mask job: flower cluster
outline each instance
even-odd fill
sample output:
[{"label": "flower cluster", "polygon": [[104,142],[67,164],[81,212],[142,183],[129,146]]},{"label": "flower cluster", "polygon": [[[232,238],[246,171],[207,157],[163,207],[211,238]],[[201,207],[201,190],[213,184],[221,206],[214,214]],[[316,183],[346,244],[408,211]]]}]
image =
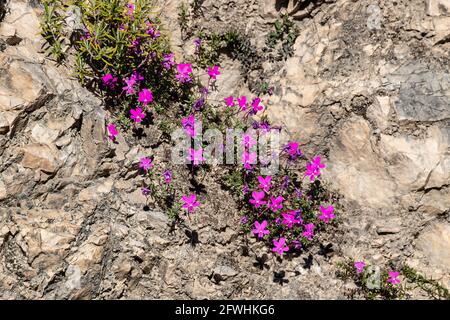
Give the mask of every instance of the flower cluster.
[{"label": "flower cluster", "polygon": [[[220,101],[211,101],[210,92],[215,90],[222,71],[219,62],[201,63],[201,55],[208,50],[200,38],[194,41],[195,53],[194,62],[176,60],[158,19],[152,12],[151,0],[123,0],[113,1],[99,0],[102,4],[97,6],[89,2],[81,8],[85,30],[76,41],[76,71],[80,80],[101,93],[112,121],[107,122],[106,129],[107,135],[113,144],[130,129],[137,137],[155,123],[162,132],[163,124],[178,119],[187,137],[196,139],[199,134],[198,124],[215,128],[243,128],[242,143],[242,153],[237,155],[241,162],[231,168],[224,168],[222,172],[234,174],[239,187],[234,189],[241,198],[243,215],[240,221],[242,228],[260,240],[268,243],[274,253],[282,255],[300,249],[316,238],[316,233],[335,220],[335,206],[317,193],[318,180],[325,166],[320,156],[316,156],[309,160],[301,150],[299,141],[291,141],[265,159],[257,157],[258,140],[274,130],[281,131],[281,127],[271,124],[266,114],[268,104],[260,91],[259,96],[229,95]],[[144,176],[139,188],[148,201],[150,197],[175,220],[181,219],[180,212],[189,216],[204,207],[203,198],[199,199],[185,184],[174,186],[179,173],[169,169],[170,165],[158,162],[151,154],[136,158],[136,168]],[[192,181],[197,182],[198,171],[207,172],[209,166],[202,166],[206,161],[206,146],[201,143],[185,149]],[[269,165],[276,155],[285,158],[285,164],[278,173],[271,175],[262,172]],[[307,162],[302,180],[295,172],[293,163]],[[223,144],[215,147],[223,153]],[[225,180],[218,176],[220,183]]]}]

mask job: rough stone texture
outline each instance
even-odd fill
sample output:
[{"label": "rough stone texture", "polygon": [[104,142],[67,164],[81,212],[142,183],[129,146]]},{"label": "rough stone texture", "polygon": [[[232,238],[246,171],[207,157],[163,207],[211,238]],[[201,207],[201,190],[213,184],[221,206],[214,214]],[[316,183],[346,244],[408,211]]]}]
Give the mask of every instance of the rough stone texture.
[{"label": "rough stone texture", "polygon": [[[208,193],[212,195],[207,208],[190,222],[189,228],[172,228],[165,214],[150,204],[145,211],[146,199],[140,195],[136,160],[151,147],[119,138],[118,144],[113,144],[105,137],[104,126],[109,116],[98,99],[68,77],[70,71],[47,60],[39,51],[42,40],[34,34],[38,31],[40,8],[23,0],[8,3],[9,12],[0,25],[0,118],[0,298],[73,299],[104,298],[268,298],[281,299],[344,298],[347,285],[335,277],[335,261],[348,256],[377,263],[406,261],[427,275],[440,278],[445,285],[450,286],[449,229],[450,187],[450,81],[448,59],[450,32],[450,13],[448,0],[379,0],[377,8],[369,0],[303,1],[203,1],[202,13],[190,23],[220,32],[231,25],[248,34],[254,46],[261,52],[273,20],[285,11],[294,17],[300,32],[294,46],[294,55],[285,61],[266,60],[261,69],[248,73],[248,83],[241,74],[239,63],[224,56],[219,87],[226,89],[225,95],[249,93],[248,84],[263,78],[275,87],[273,96],[265,97],[271,119],[283,124],[290,136],[299,139],[308,155],[323,154],[328,165],[325,174],[328,185],[342,196],[339,213],[342,222],[338,228],[322,235],[323,242],[333,243],[334,253],[328,256],[316,248],[290,260],[279,261],[260,243],[244,238],[238,231],[238,213],[228,194],[212,181],[208,181]],[[176,22],[179,0],[161,0],[163,17],[170,23],[174,49],[179,57],[192,54],[192,40],[183,41]]]}]

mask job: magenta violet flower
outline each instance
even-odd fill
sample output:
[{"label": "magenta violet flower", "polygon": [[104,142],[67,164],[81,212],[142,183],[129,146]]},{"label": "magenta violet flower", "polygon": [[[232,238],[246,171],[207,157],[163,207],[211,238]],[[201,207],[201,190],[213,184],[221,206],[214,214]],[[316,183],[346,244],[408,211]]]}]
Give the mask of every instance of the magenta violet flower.
[{"label": "magenta violet flower", "polygon": [[237,98],[238,104],[242,111],[245,111],[248,105],[248,104],[246,96],[241,96],[243,97]]},{"label": "magenta violet flower", "polygon": [[242,135],[243,143],[246,148],[251,149],[252,146],[256,144],[256,142],[252,137],[252,135],[248,133]]},{"label": "magenta violet flower", "polygon": [[196,52],[198,52],[199,51],[202,43],[202,40],[199,38],[197,38],[193,41],[195,46]]},{"label": "magenta violet flower", "polygon": [[282,214],[283,219],[281,223],[285,225],[290,229],[294,226],[293,225],[301,222],[301,220],[297,220],[296,217],[296,213],[295,211],[292,211],[283,213]]},{"label": "magenta violet flower", "polygon": [[389,277],[387,281],[393,285],[399,284],[401,282],[400,279],[398,279],[399,274],[400,276],[399,272],[393,271],[389,271],[388,273]]},{"label": "magenta violet flower", "polygon": [[306,239],[311,240],[312,240],[313,236],[314,236],[314,232],[315,226],[313,223],[308,223],[310,224],[305,225],[305,230],[302,234]]},{"label": "magenta violet flower", "polygon": [[213,66],[215,67],[208,67],[208,74],[212,79],[216,80],[217,76],[220,75],[219,68],[218,66]]},{"label": "magenta violet flower", "polygon": [[356,268],[356,273],[358,274],[362,273],[364,268],[366,264],[362,261],[358,261],[354,263],[354,267]]},{"label": "magenta violet flower", "polygon": [[254,226],[255,227],[252,231],[253,234],[258,236],[258,238],[262,239],[264,236],[270,233],[270,231],[266,229],[268,222],[265,220],[260,223],[257,221],[255,221]]},{"label": "magenta violet flower", "polygon": [[194,165],[198,165],[204,161],[205,161],[205,158],[203,156],[203,150],[201,147],[198,151],[192,148],[189,151],[190,153],[188,157],[188,161],[189,159],[193,164]]},{"label": "magenta violet flower", "polygon": [[186,132],[189,136],[194,137],[196,136],[195,125],[195,118],[193,114],[192,114],[187,117],[183,118],[182,119],[182,124]]},{"label": "magenta violet flower", "polygon": [[320,208],[321,214],[318,218],[326,223],[335,218],[335,215],[333,214],[334,208],[334,206],[330,205],[326,207],[325,207],[321,205]]},{"label": "magenta violet flower", "polygon": [[263,191],[259,192],[257,191],[253,191],[252,194],[252,199],[251,199],[248,201],[256,207],[254,208],[258,208],[263,205],[267,203],[263,199],[265,195],[265,194]]},{"label": "magenta violet flower", "polygon": [[292,243],[294,246],[294,248],[298,250],[299,249],[301,249],[302,245],[300,241],[296,239],[297,240],[293,240]]},{"label": "magenta violet flower", "polygon": [[131,116],[129,117],[137,123],[141,122],[145,117],[146,116],[145,113],[143,113],[141,108],[135,108],[137,109],[132,109],[130,110]]},{"label": "magenta violet flower", "polygon": [[156,39],[156,38],[160,37],[160,31],[156,29],[155,28],[150,26],[146,31],[146,32],[152,39]]},{"label": "magenta violet flower", "polygon": [[126,94],[129,95],[135,94],[136,92],[134,87],[136,83],[136,80],[133,76],[128,79],[124,79],[126,86],[122,88],[125,92],[126,90]]},{"label": "magenta violet flower", "polygon": [[163,57],[162,66],[167,70],[171,69],[173,65],[175,65],[174,57],[174,53],[171,53],[167,54],[163,54]]},{"label": "magenta violet flower", "polygon": [[302,153],[300,149],[299,148],[299,143],[294,141],[293,142],[289,142],[285,148],[291,160],[296,160],[297,158],[302,156]]},{"label": "magenta violet flower", "polygon": [[138,100],[145,105],[147,105],[153,101],[153,96],[152,92],[148,89],[143,89],[143,90],[139,92],[139,96]]},{"label": "magenta violet flower", "polygon": [[118,134],[118,132],[116,128],[115,124],[111,123],[107,125],[108,135],[109,133],[109,139],[114,140],[115,138]]},{"label": "magenta violet flower", "polygon": [[224,98],[224,99],[226,106],[231,107],[233,107],[235,105],[234,101],[234,97],[232,96],[231,96]]},{"label": "magenta violet flower", "polygon": [[191,79],[190,75],[192,72],[191,64],[178,64],[177,66],[177,70],[178,74],[176,75],[176,79],[181,83],[186,83],[191,81]]},{"label": "magenta violet flower", "polygon": [[172,172],[170,170],[166,170],[163,174],[163,176],[165,180],[165,181],[168,185],[171,181],[172,179]]},{"label": "magenta violet flower", "polygon": [[193,105],[193,109],[196,111],[199,111],[204,107],[205,103],[205,99],[206,98],[202,97],[201,98],[195,101]]},{"label": "magenta violet flower", "polygon": [[255,98],[252,102],[252,110],[254,114],[255,114],[259,111],[263,110],[263,106],[260,104],[261,100],[260,98]]},{"label": "magenta violet flower", "polygon": [[251,164],[254,164],[256,160],[256,152],[248,153],[249,152],[244,152],[243,155],[243,160],[244,168],[249,170],[250,168],[251,170]]},{"label": "magenta violet flower", "polygon": [[272,251],[281,255],[285,254],[283,253],[289,251],[289,247],[285,245],[286,243],[286,239],[283,237],[282,237],[278,239],[280,240],[273,240],[274,247],[272,250]]},{"label": "magenta violet flower", "polygon": [[196,207],[200,206],[200,204],[201,203],[197,202],[197,198],[195,194],[192,194],[188,196],[182,196],[182,199],[181,199],[184,203],[182,207],[188,211],[188,213],[193,213]]},{"label": "magenta violet flower", "polygon": [[257,177],[259,184],[259,188],[265,191],[266,192],[268,192],[271,187],[271,181],[272,177],[270,176],[268,176],[265,178],[261,176],[259,176]]},{"label": "magenta violet flower", "polygon": [[142,195],[147,196],[151,193],[151,190],[146,187],[142,187],[141,190]]},{"label": "magenta violet flower", "polygon": [[112,74],[108,73],[102,77],[102,80],[103,84],[111,89],[113,89],[114,88],[116,83],[117,83],[117,77],[114,77]]},{"label": "magenta violet flower", "polygon": [[270,198],[270,202],[268,203],[268,207],[274,212],[278,211],[278,210],[283,208],[282,201],[283,203],[284,199],[282,196],[274,197],[273,196]]},{"label": "magenta violet flower", "polygon": [[144,79],[144,77],[136,71],[133,71],[133,73],[130,78],[131,79],[132,79],[136,82],[143,81]]},{"label": "magenta violet flower", "polygon": [[320,170],[326,167],[325,164],[321,163],[321,157],[319,156],[315,156],[308,164],[307,162],[305,176],[309,176],[310,180],[313,181],[319,176],[321,175],[321,174]]},{"label": "magenta violet flower", "polygon": [[145,171],[147,171],[153,167],[152,159],[151,159],[147,157],[141,157],[140,160],[139,168],[141,168]]}]

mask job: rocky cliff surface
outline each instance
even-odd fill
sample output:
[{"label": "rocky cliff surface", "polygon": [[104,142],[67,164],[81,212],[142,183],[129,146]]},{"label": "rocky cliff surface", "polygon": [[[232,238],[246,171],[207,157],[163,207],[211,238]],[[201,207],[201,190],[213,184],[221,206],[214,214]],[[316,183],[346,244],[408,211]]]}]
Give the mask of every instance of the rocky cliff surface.
[{"label": "rocky cliff surface", "polygon": [[[0,29],[0,298],[58,298],[343,298],[350,285],[335,277],[335,262],[346,256],[381,264],[406,262],[450,287],[450,76],[449,72],[450,4],[447,0],[380,0],[274,1],[270,0],[202,1],[201,9],[190,21],[193,28],[219,31],[231,25],[245,33],[262,58],[259,68],[243,75],[243,63],[225,56],[219,86],[226,95],[247,93],[253,84],[263,79],[275,88],[268,105],[271,118],[287,127],[291,136],[302,142],[304,151],[309,154],[324,154],[328,165],[325,175],[329,187],[341,196],[340,227],[322,235],[324,243],[333,243],[332,253],[317,247],[291,260],[279,261],[262,245],[251,240],[247,249],[246,239],[239,233],[238,214],[229,195],[213,182],[207,186],[215,196],[210,207],[195,222],[195,233],[172,228],[166,215],[146,203],[146,198],[140,194],[136,160],[152,145],[138,144],[120,138],[116,146],[108,141],[104,128],[109,115],[102,106],[102,102],[70,77],[70,70],[63,65],[58,66],[41,53],[42,40],[38,34],[41,9],[37,1],[13,0],[0,7],[6,10]],[[293,45],[293,55],[283,59],[270,59],[264,52],[266,36],[273,28],[272,23],[282,13],[290,14],[300,32]],[[177,23],[179,0],[160,0],[162,14],[170,28],[173,44],[179,57],[191,55],[192,39],[184,37]]]}]

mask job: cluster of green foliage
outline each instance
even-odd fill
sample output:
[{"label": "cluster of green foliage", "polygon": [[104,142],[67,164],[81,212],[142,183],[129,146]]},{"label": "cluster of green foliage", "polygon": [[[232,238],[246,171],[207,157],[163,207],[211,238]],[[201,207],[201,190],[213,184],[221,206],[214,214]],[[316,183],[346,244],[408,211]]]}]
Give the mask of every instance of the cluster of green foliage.
[{"label": "cluster of green foliage", "polygon": [[420,274],[413,268],[405,264],[399,272],[404,279],[400,284],[393,285],[388,282],[388,272],[387,268],[377,268],[374,266],[366,265],[363,272],[358,274],[354,265],[355,261],[349,258],[337,264],[338,269],[337,276],[344,280],[352,280],[358,288],[349,291],[349,295],[352,299],[359,295],[369,300],[378,299],[387,300],[404,299],[411,296],[411,291],[417,289],[421,290],[424,294],[433,299],[439,299],[450,300],[450,292],[437,281],[426,277]]},{"label": "cluster of green foliage", "polygon": [[202,44],[199,55],[199,61],[196,62],[201,66],[205,66],[218,64],[221,54],[225,54],[239,61],[242,67],[242,72],[245,76],[250,70],[261,68],[262,58],[257,54],[257,50],[251,43],[250,38],[246,35],[241,33],[237,30],[232,29],[220,33],[214,32],[210,33],[204,32],[198,32],[197,37],[202,40]]},{"label": "cluster of green foliage", "polygon": [[53,56],[57,62],[61,62],[65,56],[64,44],[65,40],[62,30],[64,22],[64,15],[61,13],[64,12],[65,7],[61,1],[57,0],[43,0],[42,2],[44,10],[43,17],[43,21],[41,25],[41,34],[46,41],[43,48],[48,56]]},{"label": "cluster of green foliage", "polygon": [[267,38],[266,43],[268,47],[274,49],[280,43],[280,47],[278,50],[278,58],[283,59],[292,56],[294,51],[293,46],[297,37],[298,37],[299,33],[298,29],[295,24],[288,15],[283,15],[281,18],[276,20],[274,24],[274,30],[268,34]]}]

